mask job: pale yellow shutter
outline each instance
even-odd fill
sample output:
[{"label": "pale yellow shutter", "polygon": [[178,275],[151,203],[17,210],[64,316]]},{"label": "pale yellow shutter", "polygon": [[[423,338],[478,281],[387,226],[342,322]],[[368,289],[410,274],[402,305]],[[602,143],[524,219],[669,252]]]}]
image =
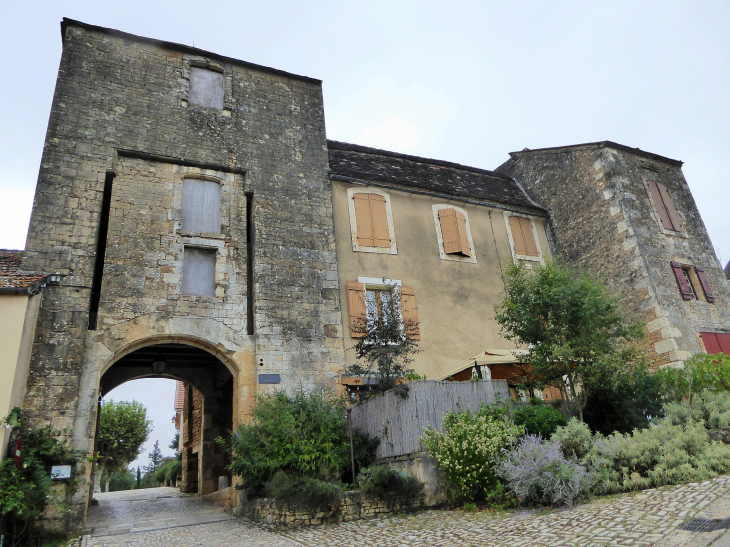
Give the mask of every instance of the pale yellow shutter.
[{"label": "pale yellow shutter", "polygon": [[420,331],[418,319],[418,311],[416,303],[415,293],[413,287],[400,287],[401,305],[401,309],[406,335],[410,339],[420,340]]},{"label": "pale yellow shutter", "polygon": [[521,225],[520,221],[521,217],[509,216],[509,224],[515,249],[515,254],[520,255],[526,255],[526,248],[522,233]]},{"label": "pale yellow shutter", "polygon": [[458,236],[460,247],[459,252],[466,256],[471,256],[471,251],[468,239],[465,216],[461,212],[455,211],[455,213]]},{"label": "pale yellow shutter", "polygon": [[525,255],[530,256],[539,256],[530,219],[519,217],[525,249]]},{"label": "pale yellow shutter", "polygon": [[448,208],[439,210],[439,219],[440,223],[444,248],[444,252],[447,254],[457,253],[461,251],[461,246],[459,240],[459,236],[456,217],[454,209]]},{"label": "pale yellow shutter", "polygon": [[357,231],[357,236],[358,244],[364,246],[373,246],[373,230],[371,218],[370,203],[369,194],[365,193],[357,193],[353,195],[355,207],[355,211]]},{"label": "pale yellow shutter", "polygon": [[369,194],[370,200],[370,210],[372,226],[372,235],[373,241],[372,246],[378,247],[391,248],[391,241],[389,233],[386,205],[385,198],[378,194]]},{"label": "pale yellow shutter", "polygon": [[365,287],[363,283],[347,281],[348,297],[348,306],[350,321],[351,337],[364,337],[367,332],[367,320],[365,302]]}]

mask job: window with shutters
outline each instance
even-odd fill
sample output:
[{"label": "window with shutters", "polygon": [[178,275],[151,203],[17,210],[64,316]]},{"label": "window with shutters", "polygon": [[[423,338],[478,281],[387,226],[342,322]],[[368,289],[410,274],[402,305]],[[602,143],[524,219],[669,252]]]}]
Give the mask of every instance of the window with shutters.
[{"label": "window with shutters", "polygon": [[723,353],[726,355],[730,355],[730,333],[699,332],[699,333],[706,351],[709,354],[714,354]]},{"label": "window with shutters", "polygon": [[221,230],[221,186],[219,182],[213,179],[191,178],[185,178],[183,182],[182,205],[182,222],[181,229],[186,232],[219,234]]},{"label": "window with shutters", "polygon": [[397,253],[390,198],[386,192],[370,188],[349,188],[348,195],[350,221],[353,247],[353,251],[393,254]]},{"label": "window with shutters", "polygon": [[364,337],[367,333],[371,329],[395,319],[402,322],[405,335],[411,338],[420,340],[420,330],[415,293],[412,287],[402,286],[399,280],[358,277],[358,281],[351,281],[347,283],[348,295],[348,309],[350,321],[351,337]]},{"label": "window with shutters", "polygon": [[449,260],[473,263],[477,263],[467,212],[460,208],[449,205],[433,205],[432,208],[440,256],[441,260]]},{"label": "window with shutters", "polygon": [[659,224],[665,233],[675,234],[684,230],[683,226],[673,202],[665,185],[654,181],[646,181],[646,186],[657,216]]},{"label": "window with shutters", "polygon": [[511,251],[514,259],[524,261],[532,261],[544,264],[541,248],[539,243],[534,219],[530,216],[505,211],[504,215]]},{"label": "window with shutters", "polygon": [[703,268],[695,265],[681,263],[678,261],[671,261],[670,265],[674,274],[680,293],[684,300],[692,300],[705,301],[713,304],[715,300],[714,294],[710,286],[709,281]]}]

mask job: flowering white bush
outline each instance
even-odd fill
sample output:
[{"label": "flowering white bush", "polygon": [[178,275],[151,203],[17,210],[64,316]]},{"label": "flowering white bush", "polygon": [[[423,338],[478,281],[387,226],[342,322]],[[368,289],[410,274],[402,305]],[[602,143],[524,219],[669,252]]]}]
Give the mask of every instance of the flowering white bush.
[{"label": "flowering white bush", "polygon": [[473,415],[468,411],[445,414],[443,422],[443,431],[427,429],[421,439],[431,455],[437,459],[439,468],[443,471],[453,489],[452,496],[470,501],[482,498],[501,485],[495,471],[495,465],[503,449],[508,448],[516,438],[524,433],[523,428],[510,423],[501,417],[482,412]]}]

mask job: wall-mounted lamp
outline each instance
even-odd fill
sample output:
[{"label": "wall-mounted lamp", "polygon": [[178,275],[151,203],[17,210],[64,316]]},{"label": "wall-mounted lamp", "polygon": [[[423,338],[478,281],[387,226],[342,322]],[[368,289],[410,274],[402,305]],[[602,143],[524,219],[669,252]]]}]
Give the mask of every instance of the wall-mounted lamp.
[{"label": "wall-mounted lamp", "polygon": [[163,374],[167,363],[165,359],[159,354],[152,363],[152,369],[154,373],[159,374]]},{"label": "wall-mounted lamp", "polygon": [[48,283],[51,284],[56,285],[60,284],[61,280],[61,275],[57,274],[53,274],[48,276]]}]

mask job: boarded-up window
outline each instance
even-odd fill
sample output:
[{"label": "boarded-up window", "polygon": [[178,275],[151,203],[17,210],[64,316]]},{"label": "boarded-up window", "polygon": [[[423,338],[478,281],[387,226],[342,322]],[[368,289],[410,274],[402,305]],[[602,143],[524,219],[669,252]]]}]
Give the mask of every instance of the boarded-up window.
[{"label": "boarded-up window", "polygon": [[418,312],[414,290],[412,287],[401,286],[400,289],[402,318],[407,338],[420,340],[420,331],[418,317]]},{"label": "boarded-up window", "polygon": [[702,338],[703,343],[708,354],[714,354],[723,353],[726,355],[730,355],[730,334],[726,333],[715,333],[701,332],[700,335]]},{"label": "boarded-up window", "polygon": [[207,249],[184,246],[183,272],[182,293],[186,295],[207,296],[215,296],[215,292],[216,286],[215,281],[216,249]]},{"label": "boarded-up window", "polygon": [[535,240],[531,221],[527,218],[515,216],[509,216],[509,224],[516,255],[538,257],[539,254]]},{"label": "boarded-up window", "polygon": [[391,243],[387,214],[386,202],[385,198],[381,195],[373,193],[357,193],[352,196],[354,201],[358,244],[363,246],[374,247],[391,248]]},{"label": "boarded-up window", "polygon": [[191,67],[190,72],[190,85],[189,100],[191,103],[213,108],[222,109],[224,105],[224,78],[222,73],[203,68],[195,67]]},{"label": "boarded-up window", "polygon": [[220,186],[217,182],[191,178],[185,178],[183,185],[182,208],[182,229],[186,231],[206,233],[220,233],[221,220],[220,209]]},{"label": "boarded-up window", "polygon": [[684,229],[665,185],[652,181],[647,181],[647,185],[663,228],[675,231],[680,231]]},{"label": "boarded-up window", "polygon": [[465,214],[450,208],[438,210],[438,212],[445,254],[457,254],[465,256],[471,256],[471,250],[468,239]]}]

